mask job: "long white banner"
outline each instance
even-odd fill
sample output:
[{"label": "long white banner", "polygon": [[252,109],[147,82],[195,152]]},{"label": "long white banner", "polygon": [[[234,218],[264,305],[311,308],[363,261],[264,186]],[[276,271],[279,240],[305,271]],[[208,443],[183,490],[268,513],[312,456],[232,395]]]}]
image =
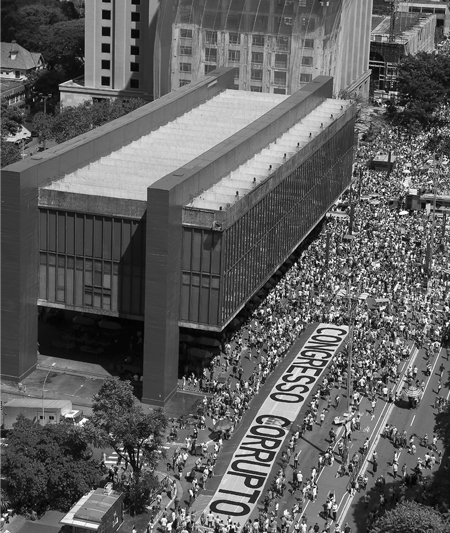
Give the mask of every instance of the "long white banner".
[{"label": "long white banner", "polygon": [[327,324],[320,324],[306,341],[265,400],[245,435],[238,446],[217,490],[209,504],[206,513],[210,511],[226,522],[229,516],[241,526],[247,522],[268,480],[277,455],[289,431],[290,426],[295,420],[314,386],[348,334],[348,327],[344,326],[339,327]]}]

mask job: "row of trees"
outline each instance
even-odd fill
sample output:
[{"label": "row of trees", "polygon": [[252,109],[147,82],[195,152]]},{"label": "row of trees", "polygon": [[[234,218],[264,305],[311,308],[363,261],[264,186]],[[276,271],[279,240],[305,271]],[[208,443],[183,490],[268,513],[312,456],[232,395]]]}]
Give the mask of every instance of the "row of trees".
[{"label": "row of trees", "polygon": [[445,119],[439,111],[450,104],[450,53],[432,53],[420,52],[416,55],[405,56],[399,64],[398,69],[397,89],[399,94],[398,103],[392,104],[388,109],[388,118],[396,123],[419,128],[440,127]]},{"label": "row of trees", "polygon": [[120,487],[126,494],[126,503],[133,505],[135,513],[141,511],[148,502],[149,494],[158,484],[154,471],[158,462],[164,455],[163,442],[168,421],[161,408],[146,414],[134,396],[131,384],[114,378],[106,380],[93,400],[93,413],[86,425],[82,428],[64,422],[43,426],[20,415],[8,439],[8,444],[2,465],[2,473],[7,478],[6,499],[15,510],[22,513],[34,511],[38,513],[49,508],[66,511],[85,493],[99,485],[103,474],[99,462],[91,458],[89,444],[102,449],[109,448],[115,450],[125,463],[130,465],[134,476]]},{"label": "row of trees", "polygon": [[70,79],[83,73],[84,57],[84,23],[83,12],[78,4],[76,5],[72,2],[61,2],[57,0],[3,0],[1,8],[1,29],[3,42],[9,42],[13,40],[31,52],[38,52],[42,53],[50,71],[58,71],[64,79]]},{"label": "row of trees", "polygon": [[33,128],[43,140],[54,140],[59,144],[102,125],[131,112],[140,107],[146,103],[143,99],[137,98],[133,98],[125,101],[117,99],[113,100],[107,99],[95,102],[87,101],[77,106],[63,108],[57,111],[55,115],[47,114],[40,112],[36,113],[33,118]]},{"label": "row of trees", "polygon": [[[39,112],[35,114],[33,118],[32,129],[37,132],[41,140],[52,140],[58,143],[64,142],[124,115],[140,107],[147,102],[136,97],[126,101],[120,100],[104,100],[96,102],[86,102],[78,106],[57,109],[56,115]],[[6,141],[7,137],[16,133],[24,123],[25,116],[23,107],[9,106],[2,101],[0,121],[1,125],[1,167],[6,166],[21,160],[21,149],[12,143]]]}]

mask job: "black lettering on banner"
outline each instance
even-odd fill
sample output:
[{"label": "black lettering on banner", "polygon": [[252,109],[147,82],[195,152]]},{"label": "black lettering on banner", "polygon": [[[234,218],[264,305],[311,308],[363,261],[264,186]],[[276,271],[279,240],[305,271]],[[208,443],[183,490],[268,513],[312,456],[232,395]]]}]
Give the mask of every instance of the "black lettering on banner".
[{"label": "black lettering on banner", "polygon": [[[302,375],[296,376],[290,373],[286,374],[281,378],[287,383],[297,383],[300,381],[306,381],[306,384],[310,384],[315,382],[316,381],[315,377]],[[300,367],[298,368],[303,368],[303,372],[309,371],[312,369],[304,369],[304,367]],[[313,370],[313,372],[317,372],[317,370]],[[320,376],[320,372],[319,370],[319,374]]]},{"label": "black lettering on banner", "polygon": [[252,465],[255,467],[262,467],[267,468],[271,466],[264,463],[257,463],[252,461],[236,460],[231,465],[231,470],[226,473],[231,473],[231,471],[239,472],[263,477],[267,477],[267,472],[259,472],[254,469],[251,471],[243,469],[238,466],[241,464],[245,464]]},{"label": "black lettering on banner", "polygon": [[254,453],[247,453],[236,455],[236,457],[254,457],[256,461],[262,462],[266,462],[271,463],[275,458],[277,452],[270,451],[266,451],[241,445],[238,449],[238,451],[249,451]]},{"label": "black lettering on banner", "polygon": [[316,330],[316,333],[320,335],[321,334],[324,332],[330,331],[330,330],[338,332],[341,338],[347,336],[348,332],[347,331],[340,328],[332,327],[327,327],[325,328],[320,328]]},{"label": "black lettering on banner", "polygon": [[[316,368],[323,368],[327,366],[328,362],[327,360],[309,359],[304,359],[298,358],[296,362],[296,364],[301,363],[302,367],[304,365]],[[303,355],[302,352],[301,355]]]},{"label": "black lettering on banner", "polygon": [[[266,477],[262,477],[255,474],[253,475],[248,474],[239,472],[231,471],[227,471],[227,475],[228,474],[235,476],[243,477],[245,486],[251,489],[255,489],[262,488],[266,481]],[[253,480],[256,483],[252,483]]]},{"label": "black lettering on banner", "polygon": [[299,393],[307,393],[310,389],[308,386],[300,384],[295,384],[289,385],[285,383],[280,383],[274,388],[277,390],[281,392],[291,392],[296,390],[297,388]]},{"label": "black lettering on banner", "polygon": [[330,347],[331,348],[335,349],[340,342],[341,342],[341,338],[333,335],[329,335],[325,334],[325,335],[316,334],[310,337],[310,339],[314,340],[316,342],[324,344]]},{"label": "black lettering on banner", "polygon": [[254,421],[258,424],[265,425],[268,420],[273,421],[277,420],[282,422],[281,428],[282,427],[287,427],[291,424],[290,420],[286,418],[279,415],[259,415]]},{"label": "black lettering on banner", "polygon": [[[238,502],[231,502],[228,500],[216,500],[211,503],[210,506],[211,511],[218,514],[222,514],[234,516],[244,516],[250,514],[251,510],[250,506],[246,504]],[[235,511],[233,507],[239,507],[242,509],[239,511]],[[220,506],[225,506],[225,508],[221,508]],[[230,509],[230,505],[234,506]]]},{"label": "black lettering on banner", "polygon": [[252,494],[250,494],[239,492],[226,490],[224,489],[219,489],[221,490],[217,491],[225,494],[236,495],[240,497],[248,498],[248,503],[252,504],[256,503],[261,493],[261,491],[254,490]]},{"label": "black lettering on banner", "polygon": [[[333,355],[334,352],[330,352],[325,350],[317,349],[310,349],[308,346],[300,351],[296,358],[296,362],[300,356],[312,359],[316,359],[316,358],[326,365],[328,361]],[[320,355],[324,354],[325,356]]]},{"label": "black lettering on banner", "polygon": [[[257,425],[259,426],[252,426],[249,431],[252,435],[272,437],[273,438],[281,438],[285,436],[286,432],[285,430],[279,427]],[[272,433],[265,433],[264,431],[268,431],[277,432],[276,434]]]},{"label": "black lettering on banner", "polygon": [[[252,438],[252,441],[244,442],[243,441],[242,446],[253,446],[260,445],[264,449],[269,450],[273,450],[279,448],[282,442],[278,439],[261,436],[246,436],[246,438]],[[272,443],[274,446],[268,446],[268,443]]]},{"label": "black lettering on banner", "polygon": [[300,403],[304,401],[304,396],[300,395],[302,394],[284,393],[279,392],[277,393],[272,393],[270,396],[271,399],[277,402],[286,403]]}]

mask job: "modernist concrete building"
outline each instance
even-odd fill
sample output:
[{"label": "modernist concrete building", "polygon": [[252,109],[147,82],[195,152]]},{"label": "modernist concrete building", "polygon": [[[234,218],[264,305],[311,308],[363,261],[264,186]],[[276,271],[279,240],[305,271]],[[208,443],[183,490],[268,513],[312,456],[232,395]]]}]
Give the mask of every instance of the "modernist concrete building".
[{"label": "modernist concrete building", "polygon": [[407,1],[403,1],[398,3],[398,11],[403,12],[420,14],[425,15],[432,14],[436,15],[436,28],[442,28],[443,34],[447,36],[450,32],[450,8],[448,0],[409,0]]},{"label": "modernist concrete building", "polygon": [[115,121],[2,170],[2,272],[2,377],[19,381],[35,368],[37,357],[37,305],[113,317],[123,317],[143,322],[143,401],[162,406],[176,390],[179,352],[179,326],[221,332],[300,244],[350,182],[353,156],[355,105],[348,100],[333,100],[333,78],[318,77],[291,96],[233,90],[235,69],[222,68]]},{"label": "modernist concrete building", "polygon": [[[198,79],[218,66],[237,67],[234,88],[243,90],[281,94],[293,94],[318,75],[334,76],[335,95],[344,89],[351,93],[355,91],[367,96],[369,91],[369,55],[372,0],[338,0],[328,1],[306,0],[206,0],[201,2],[194,0],[179,0],[176,4],[175,18],[160,17],[158,23],[157,42],[155,48],[155,96],[160,95]],[[166,35],[171,35],[172,39],[168,41]]]},{"label": "modernist concrete building", "polygon": [[396,21],[393,35],[391,31],[391,17],[373,16],[373,28],[371,32],[370,55],[370,67],[372,71],[372,82],[375,90],[396,90],[397,64],[403,56],[416,54],[420,52],[431,52],[435,47],[436,15],[423,15],[416,13],[409,13],[399,12],[396,16]]},{"label": "modernist concrete building", "polygon": [[67,81],[60,85],[61,104],[64,106],[77,105],[86,100],[122,97],[120,98],[140,97],[149,101],[153,99],[153,71],[152,62],[158,5],[158,0],[91,0],[85,3],[85,73],[83,77]]}]

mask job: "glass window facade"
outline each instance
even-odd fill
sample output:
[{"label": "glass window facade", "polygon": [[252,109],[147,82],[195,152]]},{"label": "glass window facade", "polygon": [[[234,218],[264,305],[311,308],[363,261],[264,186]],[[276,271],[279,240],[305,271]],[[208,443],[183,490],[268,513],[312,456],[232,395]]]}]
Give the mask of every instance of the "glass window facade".
[{"label": "glass window facade", "polygon": [[220,317],[220,285],[222,238],[222,232],[184,227],[183,232],[182,275],[182,283],[180,321],[195,322],[212,325],[218,325]]},{"label": "glass window facade", "polygon": [[145,241],[145,227],[141,221],[52,210],[41,208],[39,212],[40,222],[39,234],[40,242],[39,299],[47,302],[64,304],[68,306],[94,308],[114,314],[119,313],[140,317],[144,315]]},{"label": "glass window facade", "polygon": [[225,323],[235,314],[236,310],[248,300],[288,256],[320,219],[328,208],[348,184],[351,177],[353,134],[353,123],[349,122],[340,132],[329,140],[238,220],[224,232],[223,243],[223,267],[222,288],[223,294],[221,324]]}]

